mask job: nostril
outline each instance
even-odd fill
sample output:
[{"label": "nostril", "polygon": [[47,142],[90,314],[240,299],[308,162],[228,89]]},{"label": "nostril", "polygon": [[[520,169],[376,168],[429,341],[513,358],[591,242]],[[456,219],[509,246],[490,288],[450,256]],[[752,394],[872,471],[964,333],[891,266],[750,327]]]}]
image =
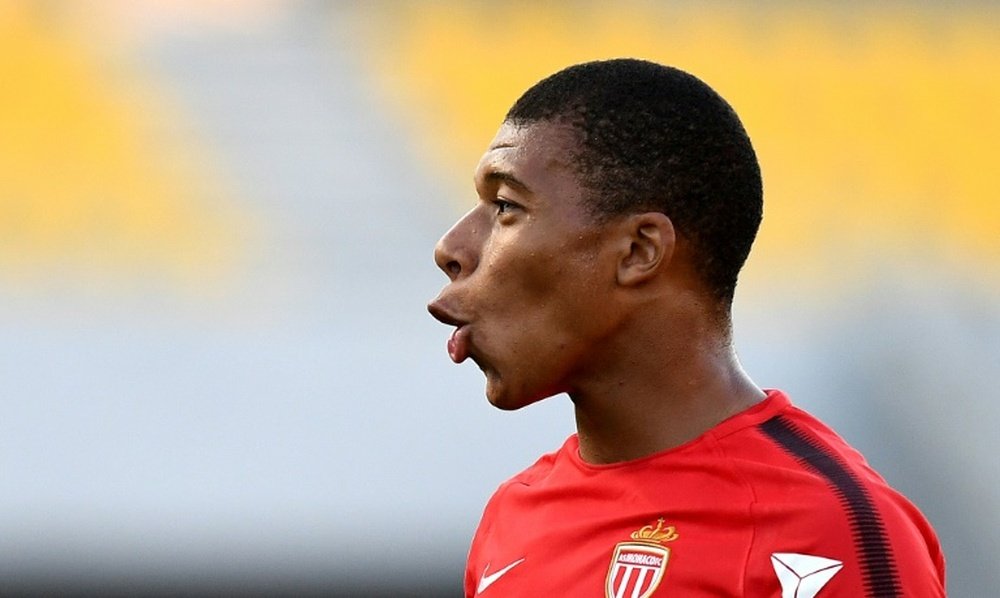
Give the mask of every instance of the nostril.
[{"label": "nostril", "polygon": [[446,268],[448,272],[451,276],[456,277],[460,274],[461,270],[461,266],[458,261],[452,260],[446,263]]}]

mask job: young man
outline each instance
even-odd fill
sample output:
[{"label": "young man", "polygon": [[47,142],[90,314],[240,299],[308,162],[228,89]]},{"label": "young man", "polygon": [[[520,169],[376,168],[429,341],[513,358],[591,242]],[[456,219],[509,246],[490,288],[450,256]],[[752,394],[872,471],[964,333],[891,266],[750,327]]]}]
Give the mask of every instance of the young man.
[{"label": "young man", "polygon": [[731,107],[703,82],[679,70],[639,60],[613,60],[572,66],[534,85],[514,104],[476,169],[477,204],[438,242],[434,259],[451,281],[428,307],[434,317],[456,328],[447,345],[456,364],[470,357],[485,373],[488,400],[508,411],[565,391],[573,401],[578,431],[563,446],[499,487],[487,506],[470,551],[465,582],[466,596],[543,596],[641,598],[654,596],[916,597],[944,595],[944,560],[935,534],[921,514],[830,429],[792,404],[781,391],[761,391],[741,368],[732,346],[730,309],[738,273],[748,254],[763,214],[759,166],[746,133]]}]

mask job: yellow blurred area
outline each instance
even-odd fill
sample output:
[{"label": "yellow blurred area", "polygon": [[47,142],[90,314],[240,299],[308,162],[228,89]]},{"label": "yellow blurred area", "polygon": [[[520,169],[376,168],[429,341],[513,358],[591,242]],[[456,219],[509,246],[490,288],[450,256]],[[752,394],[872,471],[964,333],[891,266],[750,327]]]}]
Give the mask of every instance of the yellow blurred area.
[{"label": "yellow blurred area", "polygon": [[33,279],[50,270],[84,281],[128,279],[138,274],[160,276],[179,283],[200,285],[223,272],[236,251],[236,215],[222,211],[224,197],[208,175],[196,144],[177,132],[182,121],[150,84],[129,69],[112,35],[73,28],[74,20],[57,18],[44,4],[8,2],[0,5],[0,154],[0,274],[30,287]]},{"label": "yellow blurred area", "polygon": [[975,2],[943,10],[899,4],[729,5],[714,3],[661,6],[650,3],[435,2],[397,5],[384,9],[372,34],[381,50],[372,54],[380,84],[413,126],[422,145],[433,148],[433,160],[461,191],[458,201],[469,205],[471,170],[512,102],[531,84],[569,64],[620,56],[640,57],[680,67],[706,80],[734,105],[754,141],[764,170],[766,220],[756,253],[769,263],[785,260],[815,260],[821,252],[860,257],[873,248],[914,248],[970,265],[1000,265],[1000,178],[996,174],[1000,128],[1000,23],[997,11]]}]

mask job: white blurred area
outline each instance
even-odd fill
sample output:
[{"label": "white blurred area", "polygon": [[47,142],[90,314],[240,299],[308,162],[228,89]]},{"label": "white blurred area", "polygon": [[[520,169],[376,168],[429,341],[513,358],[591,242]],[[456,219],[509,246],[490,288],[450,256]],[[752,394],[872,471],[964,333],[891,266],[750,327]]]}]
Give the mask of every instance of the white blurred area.
[{"label": "white blurred area", "polygon": [[[443,349],[449,330],[430,319],[424,306],[446,280],[431,261],[432,244],[462,212],[476,155],[462,156],[467,169],[456,175],[440,146],[464,147],[460,132],[435,126],[418,99],[438,89],[433,78],[418,90],[419,73],[392,70],[394,4],[299,2],[11,2],[0,7],[0,123],[0,571],[0,592],[56,587],[302,589],[351,594],[458,595],[466,549],[484,502],[498,484],[572,433],[571,407],[562,396],[513,414],[493,411],[482,397],[482,379],[473,366],[452,367]],[[794,401],[828,421],[928,515],[945,544],[951,596],[987,596],[1000,584],[993,557],[1000,551],[1000,472],[996,381],[1000,368],[1000,255],[989,241],[998,208],[984,204],[978,219],[988,240],[977,262],[944,250],[962,233],[923,237],[922,221],[889,237],[836,236],[818,227],[864,218],[866,199],[846,213],[795,220],[802,241],[781,228],[787,203],[768,208],[759,251],[752,256],[736,299],[736,339],[744,364],[760,385],[788,390]],[[766,189],[794,175],[762,150]],[[936,212],[932,191],[912,199],[914,213]],[[465,11],[488,11],[489,3],[461,4]],[[805,195],[795,209],[817,214]],[[739,92],[722,91],[741,112]],[[502,89],[507,103],[523,89]]]}]

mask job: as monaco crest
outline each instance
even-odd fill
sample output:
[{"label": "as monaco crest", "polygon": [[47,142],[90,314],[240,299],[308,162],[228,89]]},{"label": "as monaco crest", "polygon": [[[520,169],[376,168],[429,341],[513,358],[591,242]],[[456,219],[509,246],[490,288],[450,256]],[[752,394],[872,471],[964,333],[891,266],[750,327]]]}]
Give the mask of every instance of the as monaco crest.
[{"label": "as monaco crest", "polygon": [[655,528],[651,525],[644,526],[630,535],[633,541],[618,543],[613,552],[606,583],[606,598],[649,598],[660,584],[670,556],[670,549],[662,544],[677,539],[678,535],[673,526],[664,527],[664,519],[660,518]]}]

